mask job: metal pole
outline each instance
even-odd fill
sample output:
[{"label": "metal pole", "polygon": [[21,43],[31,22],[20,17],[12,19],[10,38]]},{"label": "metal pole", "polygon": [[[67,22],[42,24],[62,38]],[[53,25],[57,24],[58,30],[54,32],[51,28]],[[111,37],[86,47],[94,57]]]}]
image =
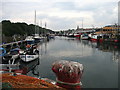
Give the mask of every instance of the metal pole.
[{"label": "metal pole", "polygon": [[35,12],[35,18],[34,22],[35,26],[35,35],[36,33],[36,9]]},{"label": "metal pole", "polygon": [[83,17],[82,19],[82,31],[83,29]]}]

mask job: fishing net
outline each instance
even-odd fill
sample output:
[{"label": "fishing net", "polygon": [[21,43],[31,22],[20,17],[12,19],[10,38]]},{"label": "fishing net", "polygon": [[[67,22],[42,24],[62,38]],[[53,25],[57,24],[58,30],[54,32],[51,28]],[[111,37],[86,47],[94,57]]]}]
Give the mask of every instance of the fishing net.
[{"label": "fishing net", "polygon": [[47,82],[43,80],[28,76],[24,75],[18,75],[14,76],[10,73],[5,73],[3,74],[2,75],[2,83],[8,83],[6,84],[5,84],[3,88],[10,88],[8,87],[17,88],[61,88],[57,86]]}]

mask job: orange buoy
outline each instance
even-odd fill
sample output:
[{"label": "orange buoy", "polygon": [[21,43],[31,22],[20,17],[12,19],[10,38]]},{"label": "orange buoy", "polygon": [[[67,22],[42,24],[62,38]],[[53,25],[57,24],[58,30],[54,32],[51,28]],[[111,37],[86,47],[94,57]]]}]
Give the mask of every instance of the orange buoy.
[{"label": "orange buoy", "polygon": [[28,45],[25,46],[28,48],[30,48],[32,46],[28,44]]}]

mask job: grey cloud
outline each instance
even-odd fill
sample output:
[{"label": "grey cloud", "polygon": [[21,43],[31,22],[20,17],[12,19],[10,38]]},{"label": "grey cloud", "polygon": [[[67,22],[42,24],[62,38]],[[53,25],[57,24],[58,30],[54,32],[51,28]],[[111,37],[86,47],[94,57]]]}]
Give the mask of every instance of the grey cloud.
[{"label": "grey cloud", "polygon": [[114,14],[113,9],[118,6],[114,4],[118,4],[116,3],[108,3],[108,5],[106,4],[102,5],[103,7],[98,8],[94,13],[93,18],[94,16],[94,22],[98,22],[95,24],[99,24],[97,25],[100,26],[100,24],[104,26],[104,25],[109,24],[113,24],[117,22],[117,11],[116,13],[116,17]]},{"label": "grey cloud", "polygon": [[51,26],[51,29],[52,27],[55,31],[56,29],[59,30],[66,30],[74,28],[75,30],[76,26],[77,28],[76,21],[81,21],[81,18],[76,18],[70,19],[66,18],[54,17],[48,17],[48,19],[52,22],[47,24],[49,25],[47,26]]},{"label": "grey cloud", "polygon": [[[79,7],[79,4],[75,4],[74,2],[57,2],[52,6],[58,8],[62,10],[68,10],[81,11],[97,11],[99,8],[104,7],[106,8],[104,9],[109,8],[111,8],[117,4],[116,2],[106,2],[96,3],[98,2],[94,3],[86,3],[82,6]],[[82,2],[81,3],[82,5]]]},{"label": "grey cloud", "polygon": [[[3,2],[2,5],[3,5],[2,7],[3,15],[4,13],[3,19],[6,19],[19,18],[17,17],[26,19],[25,18],[25,17],[29,18],[33,20],[34,20],[34,10],[36,10],[38,12],[44,12],[42,13],[37,13],[37,18],[41,20],[42,19],[47,19],[52,23],[48,23],[48,26],[49,28],[54,30],[58,29],[63,29],[76,28],[76,21],[81,21],[81,20],[80,16],[79,18],[61,18],[57,16],[55,17],[53,17],[49,15],[53,9],[53,13],[55,8],[59,9],[58,10],[57,12],[59,13],[64,12],[69,12],[74,11],[79,13],[80,12],[88,12],[88,16],[90,11],[90,14],[92,11],[93,15],[94,16],[90,16],[94,19],[94,24],[98,24],[98,27],[100,24],[104,25],[113,21],[117,19],[114,14],[113,9],[113,8],[117,6],[117,2],[104,2],[96,3],[98,2],[90,3],[84,3],[84,5],[82,5],[82,2],[76,5],[74,1],[70,2],[53,2],[47,1],[43,3],[41,2]],[[87,22],[90,23],[91,25],[91,22]],[[31,22],[30,22],[28,23],[33,23]],[[79,6],[80,5],[82,6]],[[44,13],[45,12],[47,13]]]},{"label": "grey cloud", "polygon": [[72,2],[57,2],[52,6],[58,8],[62,10],[75,10],[76,8],[74,3]]}]

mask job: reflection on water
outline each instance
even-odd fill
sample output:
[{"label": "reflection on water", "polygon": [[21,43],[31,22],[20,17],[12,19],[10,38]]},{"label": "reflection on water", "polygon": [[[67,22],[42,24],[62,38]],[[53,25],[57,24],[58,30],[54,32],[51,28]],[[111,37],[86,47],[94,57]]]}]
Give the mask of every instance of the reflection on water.
[{"label": "reflection on water", "polygon": [[[49,42],[45,41],[45,42],[40,44],[39,46],[40,56],[40,64],[35,68],[36,72],[39,72],[40,77],[43,77],[55,80],[56,78],[54,74],[51,69],[52,65],[53,62],[57,60],[61,60],[76,61],[83,64],[84,66],[84,71],[82,79],[83,87],[86,88],[117,88],[118,86],[118,62],[120,58],[120,47],[118,47],[118,45],[107,44],[103,44],[89,41],[85,40],[81,40],[73,38],[61,37],[56,37],[55,40],[50,40]],[[34,76],[31,70],[28,74],[29,75]]]},{"label": "reflection on water", "polygon": [[113,51],[113,56],[112,60],[116,62],[117,64],[119,60],[120,62],[120,52],[118,51]]},{"label": "reflection on water", "polygon": [[85,44],[83,45],[87,45],[91,47],[93,48],[91,49],[95,48],[99,50],[99,51],[106,52],[110,52],[112,55],[112,60],[117,63],[118,63],[118,62],[120,59],[120,49],[119,45],[117,45],[106,43],[100,43],[87,41],[83,41],[81,42]]},{"label": "reflection on water", "polygon": [[34,70],[35,70],[35,68],[39,65],[40,65],[39,59],[37,59],[30,62],[26,62],[22,61],[19,62],[20,66],[19,65],[20,69],[25,70],[25,74],[27,74],[29,71]]}]

